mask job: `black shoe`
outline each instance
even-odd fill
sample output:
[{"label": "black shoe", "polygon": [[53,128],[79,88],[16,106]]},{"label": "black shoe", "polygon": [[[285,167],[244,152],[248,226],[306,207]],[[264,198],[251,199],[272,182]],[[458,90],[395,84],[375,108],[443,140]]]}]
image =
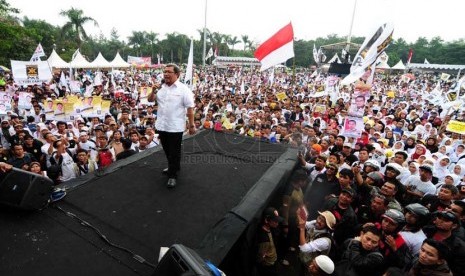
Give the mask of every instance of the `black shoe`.
[{"label": "black shoe", "polygon": [[167,184],[167,188],[174,188],[176,186],[176,182],[177,182],[175,178],[169,178]]},{"label": "black shoe", "polygon": [[168,170],[170,169],[166,168],[162,170],[162,174],[167,175],[168,174]]}]

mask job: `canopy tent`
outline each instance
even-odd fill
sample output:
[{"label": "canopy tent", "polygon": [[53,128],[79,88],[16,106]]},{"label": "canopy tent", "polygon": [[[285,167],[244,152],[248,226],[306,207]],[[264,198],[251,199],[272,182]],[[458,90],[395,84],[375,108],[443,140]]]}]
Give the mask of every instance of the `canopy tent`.
[{"label": "canopy tent", "polygon": [[114,68],[126,68],[130,67],[130,64],[123,60],[123,59],[120,55],[118,51],[115,57],[110,63],[111,67]]},{"label": "canopy tent", "polygon": [[56,53],[55,49],[54,48],[47,61],[51,68],[68,68],[70,67],[70,63],[66,62]]},{"label": "canopy tent", "polygon": [[359,44],[348,42],[339,42],[341,43],[336,43],[324,45],[320,46],[321,49],[324,50],[340,51],[347,48],[347,46],[350,46],[350,48],[357,49],[357,50],[359,49],[361,45]]},{"label": "canopy tent", "polygon": [[70,63],[71,67],[74,68],[91,68],[91,64],[83,57],[79,50],[78,49],[75,57]]},{"label": "canopy tent", "polygon": [[95,59],[95,60],[90,63],[90,67],[93,68],[111,68],[112,66],[112,64],[105,59],[101,53],[100,51],[98,55]]},{"label": "canopy tent", "polygon": [[439,64],[429,64],[421,63],[412,63],[408,65],[409,70],[410,69],[430,70],[447,70],[451,71],[455,70],[456,71],[461,70],[465,70],[465,65],[459,65]]},{"label": "canopy tent", "polygon": [[399,62],[395,65],[392,67],[390,68],[393,70],[405,70],[406,68],[402,61],[403,60],[399,60]]},{"label": "canopy tent", "polygon": [[0,72],[10,72],[10,68],[9,70],[7,67],[0,65]]},{"label": "canopy tent", "polygon": [[233,57],[217,56],[212,62],[213,65],[218,66],[229,66],[233,65],[246,66],[259,66],[261,65],[257,58],[241,57]]}]

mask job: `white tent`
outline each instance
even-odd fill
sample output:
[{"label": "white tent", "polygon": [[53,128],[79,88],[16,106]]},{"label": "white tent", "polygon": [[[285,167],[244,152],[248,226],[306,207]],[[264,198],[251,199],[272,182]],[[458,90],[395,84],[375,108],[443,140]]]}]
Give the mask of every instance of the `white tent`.
[{"label": "white tent", "polygon": [[376,69],[391,69],[391,67],[385,62],[380,62],[377,66],[376,64]]},{"label": "white tent", "polygon": [[111,67],[114,68],[126,68],[130,67],[130,64],[123,60],[118,51],[115,57],[110,63]]},{"label": "white tent", "polygon": [[392,67],[391,68],[391,69],[396,70],[405,70],[406,68],[402,61],[403,60],[399,60],[399,62],[395,65]]},{"label": "white tent", "polygon": [[70,63],[71,67],[74,68],[90,68],[91,66],[91,65],[82,55],[79,50],[78,50],[75,57]]},{"label": "white tent", "polygon": [[100,51],[98,55],[95,59],[95,60],[90,63],[91,68],[111,68],[112,66],[103,56]]},{"label": "white tent", "polygon": [[66,62],[56,53],[55,49],[54,48],[47,61],[50,67],[55,68],[69,68],[70,66],[70,64]]}]

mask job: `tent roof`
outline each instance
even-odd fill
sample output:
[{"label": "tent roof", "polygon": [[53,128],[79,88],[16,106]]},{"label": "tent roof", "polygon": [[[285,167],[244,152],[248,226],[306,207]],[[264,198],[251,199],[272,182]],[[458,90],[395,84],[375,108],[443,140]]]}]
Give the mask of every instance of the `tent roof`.
[{"label": "tent roof", "polygon": [[112,66],[103,56],[100,51],[98,55],[95,59],[95,60],[90,63],[92,69],[93,68],[111,68]]},{"label": "tent roof", "polygon": [[395,65],[392,67],[390,68],[393,69],[402,70],[406,69],[405,65],[403,64],[402,60],[398,60],[400,61]]},{"label": "tent roof", "polygon": [[465,65],[459,65],[439,64],[430,64],[416,63],[412,63],[407,67],[414,69],[421,69],[440,70],[463,70],[465,69]]},{"label": "tent roof", "polygon": [[114,59],[110,62],[111,66],[111,67],[116,68],[126,68],[130,67],[130,64],[123,60],[124,59],[120,56],[119,52],[117,52]]},{"label": "tent roof", "polygon": [[71,67],[74,68],[91,68],[91,64],[83,57],[79,50],[78,50],[76,55],[74,59],[70,62]]},{"label": "tent roof", "polygon": [[344,42],[339,42],[341,43],[335,43],[331,44],[323,45],[319,48],[321,48],[325,50],[340,50],[345,49],[347,45],[350,45],[350,48],[354,48],[359,49],[361,45],[360,44]]},{"label": "tent roof", "polygon": [[53,68],[68,68],[70,67],[70,63],[66,62],[56,53],[55,49],[53,49],[52,52],[47,60],[48,64]]}]

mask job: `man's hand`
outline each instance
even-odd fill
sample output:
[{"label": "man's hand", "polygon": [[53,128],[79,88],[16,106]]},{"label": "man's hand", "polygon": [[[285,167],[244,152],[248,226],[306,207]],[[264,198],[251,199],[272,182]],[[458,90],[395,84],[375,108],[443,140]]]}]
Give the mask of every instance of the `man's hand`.
[{"label": "man's hand", "polygon": [[190,135],[194,135],[196,132],[197,131],[195,125],[190,125],[188,129],[189,136]]},{"label": "man's hand", "polygon": [[13,166],[10,164],[2,162],[0,162],[0,171],[2,172],[6,172],[12,170]]}]

